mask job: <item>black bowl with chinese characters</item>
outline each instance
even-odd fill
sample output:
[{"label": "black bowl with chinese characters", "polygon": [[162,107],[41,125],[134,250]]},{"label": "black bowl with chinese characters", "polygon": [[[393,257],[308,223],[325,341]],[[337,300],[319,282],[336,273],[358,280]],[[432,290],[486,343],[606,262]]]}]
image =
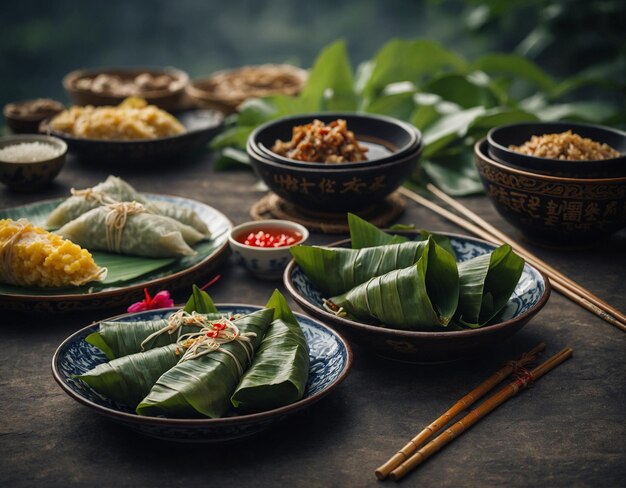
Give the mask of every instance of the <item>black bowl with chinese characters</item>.
[{"label": "black bowl with chinese characters", "polygon": [[322,163],[317,168],[302,167],[281,163],[262,156],[251,148],[248,142],[248,155],[253,166],[258,175],[272,191],[285,200],[295,205],[311,211],[321,211],[338,213],[358,210],[378,203],[390,194],[409,178],[416,168],[423,149],[423,144],[401,157],[397,157],[391,161],[373,163],[357,168],[345,168],[340,164],[327,165]]},{"label": "black bowl with chinese characters", "polygon": [[487,193],[497,211],[531,241],[553,246],[568,247],[589,246],[601,242],[612,234],[626,227],[626,177],[600,178],[571,178],[551,176],[532,171],[515,168],[497,161],[489,156],[487,141],[483,139],[474,145],[475,163]]}]

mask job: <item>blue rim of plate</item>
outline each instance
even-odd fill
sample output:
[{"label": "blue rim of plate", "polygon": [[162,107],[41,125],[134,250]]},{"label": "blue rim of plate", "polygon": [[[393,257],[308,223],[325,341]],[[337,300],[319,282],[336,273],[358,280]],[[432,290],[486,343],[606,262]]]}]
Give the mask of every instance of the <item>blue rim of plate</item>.
[{"label": "blue rim of plate", "polygon": [[[185,268],[170,274],[166,273],[167,267],[159,269],[147,274],[145,280],[140,277],[136,278],[137,283],[126,286],[116,286],[91,293],[82,292],[83,287],[74,294],[65,287],[57,294],[50,288],[51,294],[42,295],[26,293],[9,293],[0,291],[0,300],[26,300],[57,301],[66,299],[79,300],[95,300],[127,293],[147,287],[163,286],[190,273],[197,271],[215,261],[229,249],[228,236],[233,226],[232,222],[221,212],[213,207],[198,201],[182,197],[161,194],[141,193],[152,200],[173,202],[196,209],[211,231],[211,240],[216,242],[216,247],[207,255]],[[46,200],[0,210],[0,218],[14,218],[31,209],[55,203],[60,203],[66,199],[64,198]],[[42,225],[42,222],[32,222],[36,225]],[[149,278],[157,274],[156,278]],[[186,257],[180,259],[191,259]]]},{"label": "blue rim of plate", "polygon": [[[110,418],[130,423],[177,427],[224,427],[238,424],[253,423],[280,417],[300,410],[316,402],[328,394],[345,379],[352,365],[352,352],[350,346],[342,336],[331,328],[313,318],[294,312],[299,324],[303,329],[312,354],[318,351],[320,344],[309,342],[312,333],[323,334],[336,345],[337,350],[332,357],[341,359],[341,369],[335,373],[331,381],[322,389],[311,383],[311,375],[316,373],[315,362],[320,360],[320,356],[313,355],[305,395],[313,389],[313,393],[289,405],[261,412],[211,419],[188,419],[142,416],[99,404],[76,391],[78,382],[83,389],[93,392],[94,396],[105,399],[79,380],[70,379],[70,375],[79,372],[75,368],[71,374],[70,369],[63,371],[60,363],[66,356],[69,349],[79,343],[94,355],[93,362],[84,365],[85,371],[106,360],[106,356],[94,346],[85,342],[84,337],[98,329],[98,323],[93,323],[77,331],[64,340],[55,351],[51,364],[53,377],[65,393],[78,402]],[[146,319],[178,310],[179,306],[171,308],[124,314],[101,320],[104,321],[128,321]],[[243,304],[215,304],[220,312],[239,313],[249,313],[264,308],[260,306]]]},{"label": "blue rim of plate", "polygon": [[[323,308],[320,303],[316,303],[304,296],[296,287],[293,281],[293,275],[300,269],[293,258],[285,269],[283,276],[283,282],[290,296],[306,311],[314,314],[319,318],[354,330],[365,331],[386,336],[392,334],[399,337],[431,339],[450,338],[461,336],[495,333],[501,329],[509,327],[514,323],[528,319],[541,310],[549,298],[551,291],[551,285],[546,275],[528,263],[525,263],[521,280],[526,276],[537,281],[539,285],[539,296],[535,303],[522,313],[493,324],[489,324],[478,328],[458,331],[423,331],[387,328],[355,321],[334,315]],[[486,252],[496,248],[498,244],[470,236],[446,232],[431,231],[431,233],[447,237],[458,242],[470,242]],[[350,238],[328,244],[328,247],[339,247],[350,243]],[[409,236],[417,236],[419,232],[403,231],[390,231],[391,233]],[[514,294],[518,293],[519,282]]]}]

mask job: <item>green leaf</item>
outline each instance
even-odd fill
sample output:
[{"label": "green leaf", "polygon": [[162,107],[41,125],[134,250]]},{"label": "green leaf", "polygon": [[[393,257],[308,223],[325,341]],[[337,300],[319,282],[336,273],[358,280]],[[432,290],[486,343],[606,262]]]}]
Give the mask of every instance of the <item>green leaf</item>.
[{"label": "green leaf", "polygon": [[194,284],[192,287],[192,294],[187,301],[183,310],[188,313],[195,312],[202,314],[218,314],[219,312],[213,301],[207,293]]},{"label": "green leaf", "polygon": [[456,320],[461,324],[473,328],[477,328],[486,324],[496,316],[504,307],[515,289],[523,271],[524,260],[512,251],[510,245],[503,245],[491,252],[462,262],[458,265],[460,289],[459,307]]},{"label": "green leaf", "polygon": [[[84,374],[76,376],[99,393],[117,402],[134,408],[144,398],[161,375],[178,363],[182,355],[177,353],[178,347],[175,343],[170,345],[129,355],[101,364]],[[126,326],[133,326],[128,322]]]},{"label": "green leaf", "polygon": [[387,85],[398,82],[409,81],[419,84],[428,78],[432,78],[447,69],[465,71],[467,64],[461,57],[434,41],[419,39],[413,41],[396,39],[385,44],[373,58],[373,66],[368,80],[363,83],[363,97],[371,99],[379,96]]},{"label": "green leaf", "polygon": [[512,79],[519,78],[525,79],[535,84],[545,91],[550,92],[554,91],[557,87],[557,83],[544,71],[531,61],[521,56],[513,54],[488,54],[476,60],[470,64],[471,70],[480,70],[490,74],[499,74],[506,75]]},{"label": "green leaf", "polygon": [[383,245],[407,242],[409,238],[402,236],[389,234],[379,229],[379,228],[354,214],[348,212],[348,222],[352,249],[358,249]]},{"label": "green leaf", "polygon": [[409,241],[404,243],[358,249],[309,246],[294,246],[290,251],[296,262],[302,269],[309,279],[324,293],[328,296],[340,294],[370,279],[395,269],[407,267],[417,262],[426,247],[426,242]]},{"label": "green leaf", "polygon": [[133,280],[144,275],[154,272],[171,264],[177,261],[177,258],[147,258],[136,256],[130,256],[98,251],[93,251],[91,254],[97,264],[102,267],[106,267],[108,271],[107,276],[103,283],[105,285],[115,284]]},{"label": "green leaf", "polygon": [[[138,405],[136,411],[138,415],[177,417],[187,418],[202,417],[217,418],[223,416],[231,406],[230,399],[238,384],[242,373],[239,368],[245,368],[249,364],[247,348],[237,341],[221,344],[219,349],[200,357],[179,363],[161,375],[148,394]],[[241,334],[250,333],[255,334],[250,339],[251,348],[256,351],[270,324],[274,313],[272,309],[261,309],[234,321]]]},{"label": "green leaf", "polygon": [[[125,321],[104,321],[100,323],[98,332],[92,333],[86,338],[87,342],[103,350],[110,359],[136,353],[145,350],[163,346],[174,343],[178,339],[179,334],[161,333],[143,346],[142,343],[150,336],[166,329],[169,324],[167,317],[162,319],[138,321],[130,323]],[[181,327],[180,335],[199,331],[197,325],[190,325]],[[221,317],[220,313],[215,312],[207,314],[210,320],[215,320]]]},{"label": "green leaf", "polygon": [[209,145],[211,149],[219,149],[226,148],[230,146],[234,146],[243,149],[246,147],[248,137],[255,127],[254,125],[239,125],[225,130],[225,131],[213,138]]},{"label": "green leaf", "polygon": [[358,320],[381,324],[387,327],[411,330],[436,330],[448,325],[457,307],[458,302],[459,280],[455,258],[436,243],[433,239],[429,237],[422,255],[415,265],[401,269],[397,269],[370,279],[341,295],[330,298],[329,302],[339,309]]},{"label": "green leaf", "polygon": [[309,347],[297,320],[280,291],[275,290],[265,307],[274,309],[273,320],[255,355],[252,365],[244,374],[230,401],[235,407],[247,410],[263,410],[280,407],[295,402],[303,396],[309,374]]},{"label": "green leaf", "polygon": [[252,169],[247,153],[233,147],[228,147],[221,150],[220,156],[214,163],[214,167],[215,171],[221,171],[239,169]]},{"label": "green leaf", "polygon": [[340,40],[323,49],[317,58],[311,71],[307,82],[295,104],[300,112],[313,112],[321,110],[328,111],[354,111],[357,107],[356,95],[354,91],[352,72],[345,43]]},{"label": "green leaf", "polygon": [[438,95],[444,100],[455,103],[461,107],[466,109],[478,106],[488,107],[492,107],[497,104],[497,98],[492,91],[488,84],[482,84],[476,81],[476,77],[453,73],[439,76],[423,86],[422,90],[426,92]]},{"label": "green leaf", "polygon": [[396,94],[384,95],[374,99],[362,108],[365,112],[393,117],[403,120],[410,120],[416,109],[413,92],[405,92]]}]

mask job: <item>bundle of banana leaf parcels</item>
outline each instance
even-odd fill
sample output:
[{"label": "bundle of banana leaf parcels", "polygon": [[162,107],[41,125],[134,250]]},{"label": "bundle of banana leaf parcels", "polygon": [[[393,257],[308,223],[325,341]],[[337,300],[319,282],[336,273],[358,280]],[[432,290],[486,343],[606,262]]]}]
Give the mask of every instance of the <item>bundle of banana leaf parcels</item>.
[{"label": "bundle of banana leaf parcels", "polygon": [[246,315],[236,316],[221,314],[207,294],[194,286],[193,294],[183,309],[171,312],[156,320],[138,321],[101,322],[98,331],[88,336],[86,341],[104,352],[110,360],[77,377],[103,396],[118,403],[133,408],[138,415],[180,418],[218,418],[237,411],[244,412],[267,410],[295,402],[303,396],[309,374],[309,348],[301,328],[283,296],[276,290],[265,307]]},{"label": "bundle of banana leaf parcels", "polygon": [[348,218],[352,248],[309,246],[302,245],[291,248],[292,256],[305,274],[322,293],[325,309],[337,315],[360,322],[405,330],[430,331],[458,330],[482,327],[496,320],[514,291],[523,271],[524,260],[514,252],[509,245],[503,245],[489,252],[458,263],[449,238],[422,231],[414,241],[404,235],[387,233],[353,214],[349,214]]}]

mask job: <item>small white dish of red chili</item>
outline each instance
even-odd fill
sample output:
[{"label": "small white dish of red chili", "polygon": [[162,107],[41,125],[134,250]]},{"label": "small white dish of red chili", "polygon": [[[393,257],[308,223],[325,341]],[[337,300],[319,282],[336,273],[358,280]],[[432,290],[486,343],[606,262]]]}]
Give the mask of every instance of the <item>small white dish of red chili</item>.
[{"label": "small white dish of red chili", "polygon": [[280,279],[286,266],[291,259],[290,247],[304,243],[309,238],[309,233],[306,227],[294,222],[286,220],[262,220],[248,222],[234,227],[229,234],[229,244],[238,263],[244,266],[253,274],[262,279]]}]

